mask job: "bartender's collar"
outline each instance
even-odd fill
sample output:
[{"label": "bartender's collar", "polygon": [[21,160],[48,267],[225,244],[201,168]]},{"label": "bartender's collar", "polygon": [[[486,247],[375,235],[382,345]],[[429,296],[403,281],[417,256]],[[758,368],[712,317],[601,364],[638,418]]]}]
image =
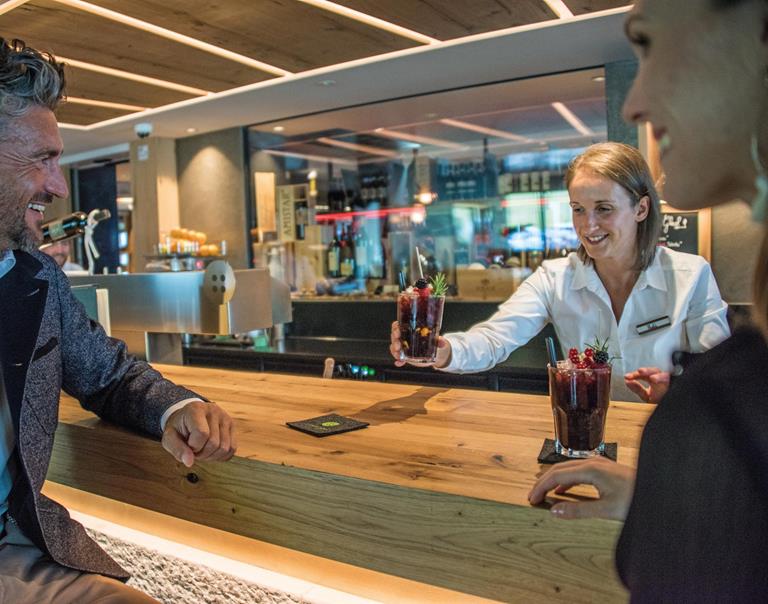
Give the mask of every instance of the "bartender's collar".
[{"label": "bartender's collar", "polygon": [[16,262],[15,257],[11,249],[0,252],[0,278],[4,277],[14,267]]},{"label": "bartender's collar", "polygon": [[663,291],[667,291],[667,282],[665,278],[664,270],[661,264],[660,254],[657,251],[651,264],[645,271],[641,272],[636,285],[636,289],[643,289],[646,287],[651,287]]},{"label": "bartender's collar", "polygon": [[575,254],[573,254],[574,274],[571,284],[571,289],[575,290],[585,288],[587,288],[591,291],[595,291],[599,288],[601,283],[592,263],[587,265]]},{"label": "bartender's collar", "polygon": [[[591,291],[597,291],[601,286],[600,279],[592,263],[585,265],[579,258],[575,256],[574,269],[574,275],[571,285],[571,289],[575,290],[585,288],[585,287]],[[667,285],[663,269],[661,265],[660,255],[656,253],[650,266],[640,274],[636,287],[638,290],[650,287],[663,291],[667,291]]]}]

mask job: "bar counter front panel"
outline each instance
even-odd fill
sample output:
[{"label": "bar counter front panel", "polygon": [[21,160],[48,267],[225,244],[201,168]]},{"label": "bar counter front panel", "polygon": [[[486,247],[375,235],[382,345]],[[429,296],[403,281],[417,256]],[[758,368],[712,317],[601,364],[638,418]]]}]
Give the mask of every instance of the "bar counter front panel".
[{"label": "bar counter front panel", "polygon": [[[544,438],[553,436],[553,422],[548,396],[418,386],[159,365],[165,376],[219,403],[234,417],[240,437],[237,456],[228,463],[199,463],[189,469],[174,461],[155,441],[103,422],[64,395],[49,480],[82,490],[280,546],[460,592],[505,602],[623,602],[628,598],[614,571],[613,550],[621,523],[603,520],[564,521],[552,518],[546,509],[530,507],[526,495],[542,468],[536,458]],[[614,403],[608,414],[606,440],[619,442],[619,461],[634,466],[642,428],[654,407],[642,404]],[[367,429],[321,438],[290,430],[284,423],[335,412],[371,423]]]}]

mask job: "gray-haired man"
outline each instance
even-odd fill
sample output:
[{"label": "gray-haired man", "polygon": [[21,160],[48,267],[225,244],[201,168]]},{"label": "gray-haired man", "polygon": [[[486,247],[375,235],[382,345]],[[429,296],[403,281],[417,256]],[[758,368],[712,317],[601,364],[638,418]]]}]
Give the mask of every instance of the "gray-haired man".
[{"label": "gray-haired man", "polygon": [[41,494],[53,444],[61,388],[75,397],[86,407],[106,419],[162,438],[163,446],[178,460],[191,467],[195,460],[228,460],[236,448],[231,418],[215,404],[202,401],[195,393],[169,382],[148,365],[129,356],[123,343],[107,337],[101,328],[87,318],[81,305],[73,298],[66,278],[51,258],[37,251],[44,211],[53,198],[67,196],[67,187],[58,164],[63,146],[53,111],[62,97],[64,85],[63,68],[52,58],[15,41],[0,39],[0,359],[2,366],[0,373],[0,602],[153,602],[151,598],[121,583],[129,575],[92,541],[62,507]]}]

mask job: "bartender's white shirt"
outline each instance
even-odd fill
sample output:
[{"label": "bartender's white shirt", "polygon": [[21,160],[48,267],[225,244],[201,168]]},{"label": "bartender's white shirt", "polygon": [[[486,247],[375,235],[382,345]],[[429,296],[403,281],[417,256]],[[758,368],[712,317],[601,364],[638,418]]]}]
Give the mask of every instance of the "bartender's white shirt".
[{"label": "bartender's white shirt", "polygon": [[[702,352],[715,346],[730,335],[726,317],[727,305],[723,302],[709,264],[702,257],[659,247],[651,266],[641,273],[624,307],[620,321],[616,321],[607,292],[593,265],[585,265],[574,252],[565,258],[543,262],[541,267],[527,279],[491,318],[470,328],[467,332],[447,334],[452,350],[451,363],[442,370],[456,373],[483,372],[506,359],[515,349],[525,344],[551,321],[563,349],[563,359],[571,347],[581,350],[596,338],[608,338],[610,355],[622,357],[613,361],[611,396],[613,400],[638,401],[638,397],[624,385],[623,374],[641,367],[654,366],[669,372],[672,368],[671,354],[675,351]],[[667,316],[671,322],[670,326],[643,334],[638,333],[637,325]]]}]

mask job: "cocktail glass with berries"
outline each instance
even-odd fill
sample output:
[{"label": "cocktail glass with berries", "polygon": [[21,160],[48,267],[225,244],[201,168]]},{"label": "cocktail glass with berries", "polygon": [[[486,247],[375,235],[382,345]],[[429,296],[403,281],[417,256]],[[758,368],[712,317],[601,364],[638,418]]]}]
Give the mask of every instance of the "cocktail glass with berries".
[{"label": "cocktail glass with berries", "polygon": [[588,346],[581,354],[575,347],[569,351],[569,360],[559,361],[556,367],[548,366],[550,395],[554,420],[556,442],[555,446],[556,452],[567,457],[584,458],[602,454],[604,447],[604,429],[610,399],[611,381],[611,365],[605,342],[596,341],[595,345]]},{"label": "cocktail glass with berries", "polygon": [[431,363],[436,360],[438,339],[441,327],[445,298],[445,285],[443,275],[439,275],[430,282],[422,278],[416,281],[414,285],[401,292],[398,297],[398,318],[401,348],[400,358],[405,361]]}]

